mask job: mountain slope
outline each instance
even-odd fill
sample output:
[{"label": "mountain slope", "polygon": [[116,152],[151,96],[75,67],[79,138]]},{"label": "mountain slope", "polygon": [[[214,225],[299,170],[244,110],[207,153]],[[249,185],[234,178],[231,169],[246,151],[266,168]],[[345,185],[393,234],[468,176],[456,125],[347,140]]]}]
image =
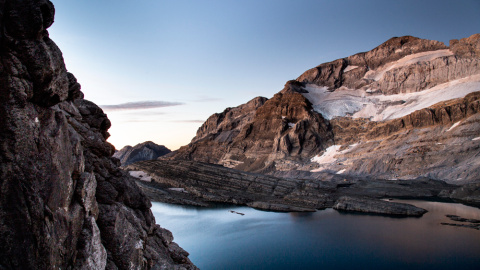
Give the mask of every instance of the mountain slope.
[{"label": "mountain slope", "polygon": [[[317,177],[316,172],[327,172],[362,177],[368,176],[395,179],[415,178],[421,176],[458,183],[469,182],[480,179],[478,167],[480,161],[479,152],[479,94],[474,92],[480,91],[480,33],[467,38],[451,41],[449,48],[441,42],[421,39],[409,36],[391,39],[370,51],[322,64],[305,72],[296,79],[286,83],[285,88],[274,96],[235,118],[241,118],[248,113],[248,120],[243,121],[241,128],[230,129],[231,120],[227,118],[218,118],[216,124],[208,121],[201,127],[190,144],[181,148],[169,158],[192,160],[215,163],[242,170],[294,177]],[[222,140],[224,134],[229,134],[229,140]]]},{"label": "mountain slope", "polygon": [[118,158],[122,166],[125,166],[138,161],[147,160],[151,160],[156,159],[161,156],[165,155],[171,152],[171,150],[162,145],[158,145],[150,141],[149,141],[133,146],[126,146],[119,150],[114,153],[113,157]]}]

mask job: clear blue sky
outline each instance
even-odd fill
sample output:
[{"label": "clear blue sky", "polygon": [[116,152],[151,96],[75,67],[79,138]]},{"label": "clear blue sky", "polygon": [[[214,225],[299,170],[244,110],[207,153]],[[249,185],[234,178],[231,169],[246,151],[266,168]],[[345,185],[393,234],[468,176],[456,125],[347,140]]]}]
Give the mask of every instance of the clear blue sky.
[{"label": "clear blue sky", "polygon": [[81,85],[86,98],[100,105],[117,105],[104,108],[112,122],[110,142],[118,149],[128,144],[133,145],[148,140],[165,145],[173,150],[190,142],[202,122],[212,114],[242,104],[257,96],[269,97],[281,90],[287,80],[294,79],[306,70],[319,64],[371,49],[394,36],[410,35],[444,42],[448,45],[449,40],[462,38],[480,32],[480,0],[427,0],[376,1],[278,0],[141,0],[137,1],[115,0],[52,0],[56,8],[55,24],[48,31],[63,52],[68,71],[74,73]]}]

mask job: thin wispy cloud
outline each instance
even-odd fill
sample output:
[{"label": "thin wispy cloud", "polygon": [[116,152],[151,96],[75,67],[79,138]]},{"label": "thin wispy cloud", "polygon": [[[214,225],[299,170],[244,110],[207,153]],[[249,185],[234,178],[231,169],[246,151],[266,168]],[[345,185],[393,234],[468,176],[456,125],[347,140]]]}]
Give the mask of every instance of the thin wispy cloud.
[{"label": "thin wispy cloud", "polygon": [[179,102],[157,101],[139,101],[137,102],[131,102],[119,104],[111,105],[100,105],[100,107],[104,110],[109,111],[130,110],[137,110],[148,109],[159,108],[175,106],[184,105],[184,103]]}]

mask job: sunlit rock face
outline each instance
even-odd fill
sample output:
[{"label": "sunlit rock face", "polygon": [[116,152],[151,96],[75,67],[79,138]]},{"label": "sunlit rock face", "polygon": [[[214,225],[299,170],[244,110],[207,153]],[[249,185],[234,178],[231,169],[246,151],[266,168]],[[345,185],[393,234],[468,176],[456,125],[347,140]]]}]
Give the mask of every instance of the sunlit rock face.
[{"label": "sunlit rock face", "polygon": [[66,70],[61,51],[49,37],[46,29],[54,22],[54,8],[52,2],[44,0],[26,1],[0,1],[0,184],[0,269],[145,269],[156,267],[163,269],[173,269],[181,266],[187,269],[195,269],[187,257],[187,253],[173,243],[171,233],[155,224],[155,220],[150,210],[151,203],[128,176],[111,157],[114,151],[113,146],[106,142],[110,121],[98,106],[84,99],[75,77]]},{"label": "sunlit rock face", "polygon": [[480,158],[477,153],[480,148],[479,98],[480,84],[480,34],[459,40],[452,40],[449,47],[441,42],[421,39],[409,36],[393,38],[370,51],[361,53],[320,65],[307,71],[294,80],[287,82],[284,89],[270,99],[255,99],[248,103],[213,116],[198,130],[197,135],[190,144],[181,148],[170,158],[194,160],[215,163],[242,170],[275,174],[281,176],[316,178],[327,173],[360,177],[374,177],[388,179],[408,179],[422,176],[454,183],[465,183],[480,179]]}]

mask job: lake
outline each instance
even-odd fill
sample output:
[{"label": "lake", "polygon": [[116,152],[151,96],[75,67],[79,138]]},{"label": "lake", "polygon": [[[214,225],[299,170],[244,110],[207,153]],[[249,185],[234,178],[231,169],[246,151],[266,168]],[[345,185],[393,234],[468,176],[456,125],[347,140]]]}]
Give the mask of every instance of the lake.
[{"label": "lake", "polygon": [[[480,219],[480,209],[459,204],[421,201],[404,201],[429,210],[422,218],[399,218],[359,214],[345,214],[332,209],[323,210],[312,213],[282,213],[261,211],[246,207],[223,205],[207,208],[174,205],[153,202],[152,210],[159,225],[172,231],[176,242],[189,253],[191,261],[202,270],[217,269],[434,269],[480,269],[480,231],[473,229],[440,225],[441,222],[456,223],[445,217],[446,213],[468,218]],[[235,211],[245,215],[230,212]]]}]

